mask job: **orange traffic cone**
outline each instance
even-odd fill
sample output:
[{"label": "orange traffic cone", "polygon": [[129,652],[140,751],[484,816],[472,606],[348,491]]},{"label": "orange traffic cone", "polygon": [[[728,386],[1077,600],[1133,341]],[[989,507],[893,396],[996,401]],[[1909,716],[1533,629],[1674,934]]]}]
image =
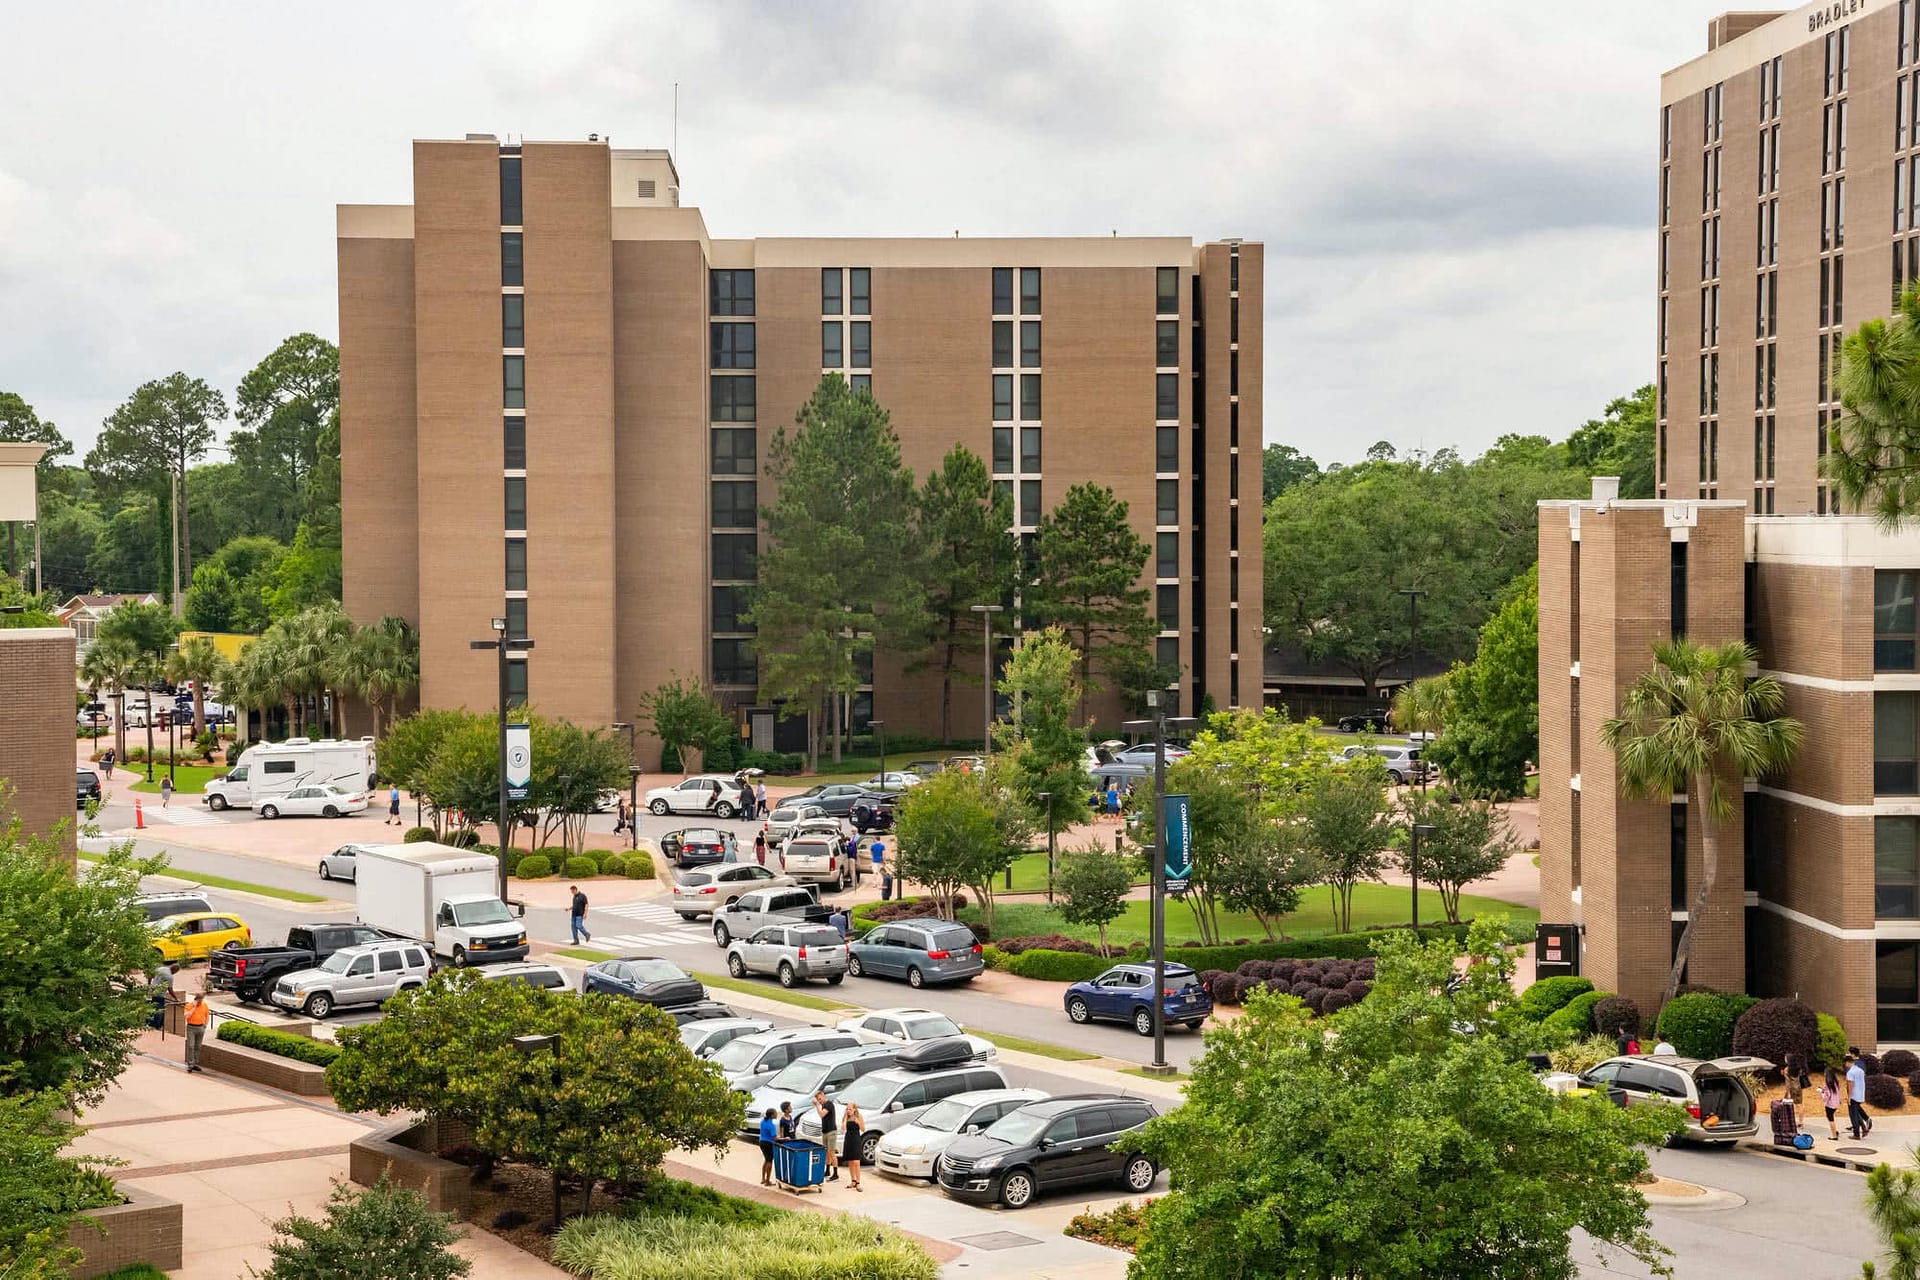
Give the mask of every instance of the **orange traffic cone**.
[{"label": "orange traffic cone", "polygon": [[135,825],[136,829],[144,829],[144,824],[142,804],[140,799],[136,796],[135,803]]}]

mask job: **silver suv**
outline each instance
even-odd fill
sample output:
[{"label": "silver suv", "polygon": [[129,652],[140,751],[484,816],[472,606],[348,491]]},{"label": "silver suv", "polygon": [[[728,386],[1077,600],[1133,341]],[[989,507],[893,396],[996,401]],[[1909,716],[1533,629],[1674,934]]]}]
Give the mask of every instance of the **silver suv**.
[{"label": "silver suv", "polygon": [[1422,758],[1418,747],[1392,745],[1356,746],[1346,747],[1341,754],[1345,759],[1352,760],[1368,754],[1379,756],[1393,785],[1402,785],[1433,777],[1436,771]]},{"label": "silver suv", "polygon": [[339,1007],[379,1003],[401,991],[424,985],[432,969],[424,945],[407,939],[359,944],[336,951],[315,968],[293,972],[278,979],[270,998],[276,1006],[299,1011],[313,1018],[323,1018]]},{"label": "silver suv", "polygon": [[814,1092],[823,1091],[832,1096],[863,1076],[891,1067],[894,1059],[892,1046],[864,1045],[859,1047],[809,1055],[795,1060],[752,1093],[746,1105],[742,1134],[753,1134],[767,1109],[777,1109],[784,1102],[793,1106],[797,1117],[810,1113]]},{"label": "silver suv", "polygon": [[849,855],[840,835],[814,832],[801,828],[781,845],[778,863],[780,872],[798,882],[825,885],[829,890],[851,888],[857,883],[857,856]]},{"label": "silver suv", "polygon": [[1581,1084],[1598,1089],[1618,1088],[1625,1094],[1628,1105],[1667,1101],[1683,1108],[1688,1118],[1685,1138],[1695,1142],[1729,1145],[1759,1133],[1758,1103],[1738,1074],[1769,1072],[1775,1065],[1757,1057],[1737,1055],[1709,1061],[1664,1055],[1615,1057],[1597,1065],[1580,1076]]},{"label": "silver suv", "polygon": [[791,988],[806,980],[823,979],[831,986],[839,986],[848,971],[848,953],[845,939],[831,926],[795,924],[766,926],[747,938],[734,940],[727,949],[728,972],[737,979],[753,974],[775,974],[783,987]]},{"label": "silver suv", "polygon": [[729,1088],[751,1093],[794,1060],[813,1054],[860,1047],[859,1041],[849,1033],[826,1027],[799,1027],[751,1034],[732,1040],[710,1058],[721,1070]]},{"label": "silver suv", "polygon": [[[841,1089],[835,1100],[843,1108],[847,1103],[857,1104],[864,1118],[861,1158],[862,1164],[874,1164],[884,1135],[912,1123],[937,1102],[970,1091],[1007,1089],[1007,1082],[998,1066],[969,1065],[929,1070],[892,1067],[870,1073]],[[822,1134],[817,1114],[802,1116],[798,1129],[800,1137],[817,1142]]]}]

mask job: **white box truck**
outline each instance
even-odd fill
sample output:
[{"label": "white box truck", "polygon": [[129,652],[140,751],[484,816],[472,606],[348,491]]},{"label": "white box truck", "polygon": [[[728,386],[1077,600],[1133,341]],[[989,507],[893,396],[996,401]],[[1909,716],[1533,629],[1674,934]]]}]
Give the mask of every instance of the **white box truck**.
[{"label": "white box truck", "polygon": [[373,786],[372,740],[314,740],[298,736],[279,743],[260,743],[248,748],[226,774],[205,784],[202,800],[213,810],[255,807],[261,800],[279,796],[301,786],[330,784],[350,793],[364,793]]},{"label": "white box truck", "polygon": [[498,896],[499,866],[495,856],[429,842],[361,846],[357,856],[357,897],[359,921],[384,931],[430,944],[435,954],[459,965],[523,959],[529,951],[525,928]]}]

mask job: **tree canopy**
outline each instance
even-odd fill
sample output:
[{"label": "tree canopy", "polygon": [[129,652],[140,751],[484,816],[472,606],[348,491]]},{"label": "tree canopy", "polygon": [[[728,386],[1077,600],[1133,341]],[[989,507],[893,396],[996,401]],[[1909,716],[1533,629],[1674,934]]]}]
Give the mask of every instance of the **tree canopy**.
[{"label": "tree canopy", "polygon": [[1482,626],[1472,662],[1457,664],[1444,678],[1444,708],[1435,727],[1444,729],[1424,753],[1462,793],[1505,800],[1524,789],[1527,767],[1538,755],[1538,569],[1530,567],[1495,614]]},{"label": "tree canopy", "polygon": [[982,648],[986,630],[982,616],[971,611],[975,604],[999,604],[1012,597],[1018,564],[1018,543],[1010,531],[1014,524],[1011,495],[994,492],[985,461],[962,445],[955,445],[923,482],[917,494],[917,541],[926,549],[927,619],[926,651],[916,660],[915,666],[932,666],[941,673],[940,740],[951,741],[952,682],[973,683],[975,663],[966,660]]},{"label": "tree canopy", "polygon": [[1152,549],[1133,529],[1128,517],[1128,504],[1106,487],[1084,481],[1070,487],[1060,504],[1041,518],[1035,542],[1036,552],[1024,607],[1046,625],[1061,627],[1073,641],[1080,659],[1080,716],[1085,719],[1095,660],[1100,658],[1103,671],[1113,672],[1112,656],[1120,652],[1142,653],[1158,626],[1146,608],[1151,592],[1138,584]]}]

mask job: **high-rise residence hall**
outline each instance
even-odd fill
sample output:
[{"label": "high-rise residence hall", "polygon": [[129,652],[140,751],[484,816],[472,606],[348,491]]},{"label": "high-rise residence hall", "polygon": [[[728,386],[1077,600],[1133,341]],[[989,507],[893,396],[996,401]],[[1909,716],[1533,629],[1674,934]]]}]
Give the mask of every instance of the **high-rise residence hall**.
[{"label": "high-rise residence hall", "polygon": [[1650,642],[1671,634],[1711,643],[1744,638],[1758,650],[1758,669],[1778,677],[1807,736],[1792,766],[1779,776],[1746,780],[1720,848],[1718,890],[1699,928],[1688,980],[1718,988],[1797,997],[1837,1015],[1858,1044],[1920,1043],[1920,529],[1889,532],[1838,508],[1820,473],[1829,426],[1841,411],[1831,369],[1842,339],[1920,277],[1920,15],[1913,0],[1828,0],[1785,13],[1730,13],[1710,23],[1707,53],[1665,74],[1654,140],[1658,180],[1658,501],[1620,501],[1599,481],[1590,501],[1542,504],[1540,527],[1541,828],[1544,918],[1581,925],[1586,974],[1647,1004],[1656,998],[1702,870],[1702,820],[1684,800],[1623,800],[1599,726],[1618,711],[1621,690],[1650,665]]},{"label": "high-rise residence hall", "polygon": [[[536,645],[509,665],[511,696],[586,725],[634,719],[641,695],[675,674],[705,678],[737,710],[754,746],[773,746],[777,711],[758,696],[754,634],[744,611],[754,581],[768,442],[830,371],[871,392],[890,413],[908,466],[921,478],[957,443],[974,450],[1013,498],[1016,533],[1027,535],[1075,482],[1111,486],[1154,551],[1142,577],[1161,625],[1156,652],[1182,668],[1182,702],[1260,705],[1262,686],[1260,516],[1263,246],[1159,237],[713,240],[664,150],[615,150],[604,141],[508,143],[475,135],[414,143],[413,205],[341,206],[338,217],[345,608],[359,621],[399,614],[420,630],[423,706],[494,705],[495,655],[469,649],[500,618]],[[852,708],[854,724],[882,716],[893,733],[939,729],[938,676],[885,654]],[[955,686],[952,731],[964,739],[981,731],[979,684]],[[1099,719],[1119,718],[1108,694]]]}]

